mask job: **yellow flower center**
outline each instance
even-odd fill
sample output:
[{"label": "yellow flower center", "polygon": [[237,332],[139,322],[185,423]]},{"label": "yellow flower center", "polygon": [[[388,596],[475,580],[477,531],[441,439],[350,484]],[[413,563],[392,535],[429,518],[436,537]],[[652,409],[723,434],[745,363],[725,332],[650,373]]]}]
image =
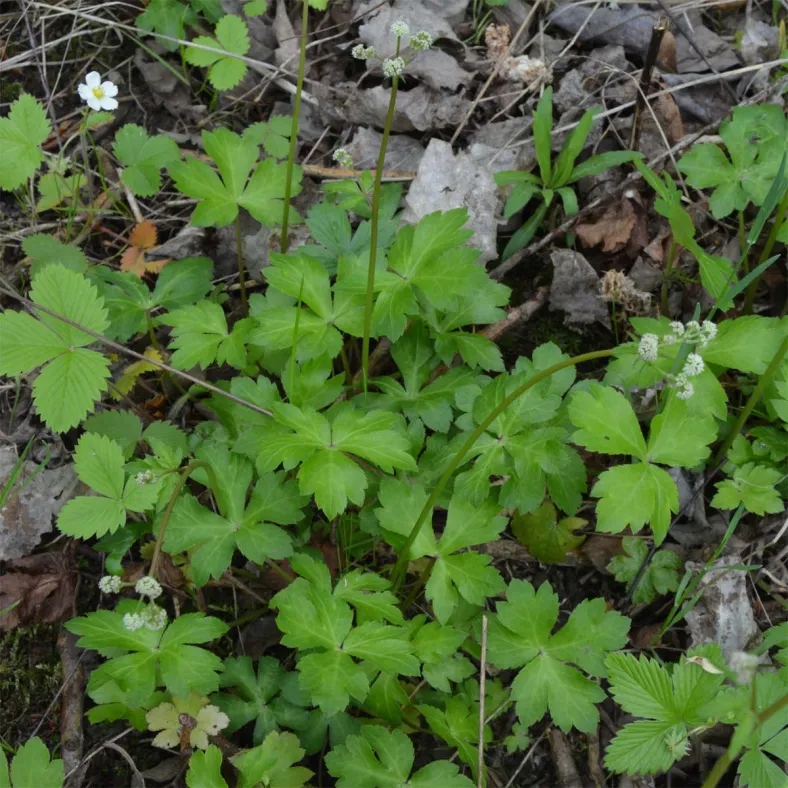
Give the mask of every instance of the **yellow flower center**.
[{"label": "yellow flower center", "polygon": [[105,96],[105,94],[103,90],[100,86],[92,89],[92,94],[93,92],[94,97],[100,100],[101,99]]}]

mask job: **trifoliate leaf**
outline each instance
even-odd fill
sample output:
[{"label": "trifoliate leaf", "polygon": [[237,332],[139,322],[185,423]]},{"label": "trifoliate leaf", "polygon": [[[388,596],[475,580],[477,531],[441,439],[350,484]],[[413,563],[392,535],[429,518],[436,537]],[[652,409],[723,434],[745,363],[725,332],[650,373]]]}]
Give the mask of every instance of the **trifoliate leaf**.
[{"label": "trifoliate leaf", "polygon": [[246,73],[246,62],[231,55],[246,55],[249,50],[250,44],[246,23],[238,16],[227,14],[220,19],[215,29],[215,38],[208,36],[199,36],[193,40],[193,44],[225,51],[227,55],[216,52],[208,51],[191,46],[186,49],[185,58],[188,63],[199,66],[209,66],[208,79],[216,89],[222,91],[231,89],[239,83]]},{"label": "trifoliate leaf", "polygon": [[776,469],[753,463],[748,463],[734,470],[733,478],[716,483],[717,492],[712,500],[711,505],[720,509],[733,509],[743,503],[747,510],[755,514],[778,513],[784,510],[782,499],[774,485],[782,478],[782,474]]},{"label": "trifoliate leaf", "polygon": [[67,200],[71,200],[76,208],[80,203],[78,198],[80,190],[86,181],[83,173],[75,172],[68,176],[55,172],[49,172],[39,177],[38,188],[41,196],[36,205],[36,211],[40,213],[56,207]]},{"label": "trifoliate leaf", "polygon": [[138,196],[150,196],[158,193],[161,187],[160,170],[171,165],[179,159],[180,154],[177,144],[169,137],[162,134],[149,137],[144,129],[134,124],[126,124],[117,131],[113,150],[116,157],[124,166],[120,173],[122,181]]},{"label": "trifoliate leaf", "polygon": [[450,364],[455,354],[459,354],[463,361],[472,368],[479,368],[485,370],[504,371],[504,363],[500,350],[495,343],[483,335],[460,331],[453,331],[437,334],[435,344],[436,352],[444,363]]},{"label": "trifoliate leaf", "polygon": [[569,404],[569,415],[573,424],[579,429],[573,436],[573,441],[589,450],[602,453],[631,455],[642,460],[646,457],[646,445],[635,413],[623,394],[612,388],[593,383],[588,390],[577,392],[572,398]]},{"label": "trifoliate leaf", "polygon": [[254,788],[260,785],[267,785],[273,788],[280,786],[284,788],[302,788],[313,774],[308,768],[292,766],[300,761],[305,752],[299,745],[298,737],[290,733],[280,733],[275,731],[270,733],[262,744],[250,750],[245,750],[230,760],[240,773],[238,788]]},{"label": "trifoliate leaf", "polygon": [[[286,179],[286,163],[279,163],[269,158],[260,163],[249,177],[258,156],[258,148],[254,143],[224,128],[220,128],[213,132],[203,132],[203,146],[216,165],[219,173],[201,160],[191,157],[170,166],[169,171],[179,191],[199,201],[192,216],[192,223],[197,226],[227,226],[235,220],[239,206],[245,208],[256,219],[267,226],[273,226],[281,220]],[[301,168],[297,166],[293,170],[292,197],[300,194]],[[229,15],[222,20],[233,18]]]},{"label": "trifoliate leaf", "polygon": [[347,737],[343,745],[335,747],[326,756],[326,765],[330,774],[338,779],[337,788],[374,788],[403,785],[439,788],[470,788],[473,784],[468,778],[459,774],[457,766],[446,761],[434,761],[428,766],[418,771],[409,778],[414,759],[414,748],[407,736],[400,730],[387,731],[384,727],[367,725],[362,727],[360,735]]},{"label": "trifoliate leaf", "polygon": [[29,94],[22,94],[11,106],[8,116],[0,119],[0,144],[3,154],[0,164],[0,189],[10,191],[20,186],[33,175],[45,157],[39,147],[47,138],[51,130],[51,125],[41,104]]},{"label": "trifoliate leaf", "polygon": [[75,452],[75,469],[80,480],[104,497],[80,496],[68,501],[59,514],[57,523],[60,530],[69,535],[84,538],[112,533],[125,523],[127,510],[141,512],[154,507],[159,491],[157,484],[141,484],[132,476],[127,477],[124,471],[124,458],[122,449],[116,442],[101,434],[87,432],[82,436]]},{"label": "trifoliate leaf", "polygon": [[565,732],[575,727],[583,731],[595,730],[599,717],[595,705],[605,698],[605,693],[578,668],[592,676],[605,676],[604,659],[608,652],[621,648],[626,642],[630,621],[616,612],[607,612],[603,599],[585,600],[573,611],[565,626],[555,634],[551,634],[558,617],[558,598],[547,582],[541,585],[537,593],[529,582],[514,580],[508,585],[506,602],[497,603],[497,615],[491,618],[488,633],[488,658],[492,664],[505,669],[523,667],[512,685],[512,697],[516,702],[518,716],[523,724],[531,725],[549,711],[554,723]]},{"label": "trifoliate leaf", "polygon": [[64,781],[64,769],[63,760],[57,759],[50,761],[50,753],[40,738],[36,737],[31,739],[18,749],[11,762],[10,775],[4,750],[0,750],[0,785],[4,788],[26,788],[30,786],[39,786],[43,788],[60,788]]},{"label": "trifoliate leaf", "polygon": [[171,310],[193,304],[208,293],[212,286],[212,280],[213,262],[207,257],[189,257],[168,263],[159,275],[153,292],[151,296],[152,303],[165,309]]},{"label": "trifoliate leaf", "polygon": [[189,767],[185,777],[188,788],[227,788],[227,784],[221,774],[222,754],[218,747],[211,745],[205,751],[195,750],[189,761]]},{"label": "trifoliate leaf", "polygon": [[[95,341],[91,336],[43,312],[39,313],[40,322],[26,313],[7,310],[0,316],[0,374],[11,375],[26,374],[36,367],[46,364],[33,384],[33,395],[39,413],[52,429],[63,432],[78,424],[106,388],[106,379],[109,375],[107,360],[101,354],[84,348]],[[94,287],[81,275],[54,264],[36,276],[31,293],[33,301],[92,331],[102,333],[107,326],[107,315]]]},{"label": "trifoliate leaf", "polygon": [[88,267],[88,262],[81,250],[76,246],[63,243],[53,236],[40,233],[29,236],[23,241],[22,246],[23,252],[31,258],[30,275],[31,279],[51,264],[58,264],[77,273],[84,273]]},{"label": "trifoliate leaf", "polygon": [[567,552],[578,548],[585,540],[585,536],[574,533],[589,523],[585,519],[570,517],[558,521],[555,508],[552,503],[547,502],[530,514],[514,516],[512,520],[512,532],[538,561],[548,564],[560,563],[566,559]]},{"label": "trifoliate leaf", "polygon": [[708,725],[713,702],[718,695],[724,675],[706,672],[701,666],[685,661],[673,666],[672,673],[654,660],[621,653],[609,655],[605,661],[612,696],[625,711],[636,716],[649,718],[625,725],[607,749],[604,765],[616,772],[648,774],[667,770],[687,752],[686,741],[692,727]]},{"label": "trifoliate leaf", "polygon": [[[289,149],[289,141],[292,120],[289,116],[277,115],[272,115],[267,122],[258,122],[247,127],[243,134],[244,139],[248,139],[256,145],[262,145],[268,155],[278,159],[284,159],[288,157]],[[244,5],[244,13],[248,15],[259,15],[265,12],[265,8],[256,14],[250,14],[249,8],[253,5],[254,1]]]},{"label": "trifoliate leaf", "polygon": [[[677,554],[669,550],[657,550],[640,578],[632,598],[635,603],[651,603],[657,595],[663,595],[676,590],[679,582],[678,572],[682,567],[682,561]],[[617,582],[626,583],[629,590],[648,556],[649,551],[645,540],[625,536],[621,543],[626,555],[614,556],[607,565],[607,570],[615,575]]]},{"label": "trifoliate leaf", "polygon": [[[184,39],[184,26],[194,24],[198,18],[189,6],[175,0],[150,0],[150,2],[142,13],[137,16],[136,24],[139,29],[176,39]],[[157,38],[157,42],[168,51],[173,52],[179,48],[179,44],[166,38]]]},{"label": "trifoliate leaf", "polygon": [[609,533],[619,533],[629,526],[633,532],[638,532],[645,524],[650,524],[656,544],[660,544],[664,540],[670,525],[671,513],[675,514],[679,508],[679,497],[676,483],[665,470],[645,463],[616,466],[602,473],[591,491],[592,496],[601,499],[597,505],[597,530]]},{"label": "trifoliate leaf", "polygon": [[233,327],[232,331],[228,330],[225,314],[221,306],[211,301],[203,300],[192,306],[174,310],[164,317],[164,322],[173,327],[171,347],[175,349],[172,358],[172,366],[181,369],[189,369],[197,365],[206,370],[214,362],[220,364],[227,363],[239,369],[246,366],[246,353],[245,342],[252,323],[247,319],[240,320]]},{"label": "trifoliate leaf", "polygon": [[70,621],[65,625],[68,630],[80,636],[79,647],[96,649],[105,654],[117,654],[119,650],[127,653],[123,656],[115,656],[91,674],[91,684],[111,678],[127,695],[129,705],[138,705],[150,696],[156,686],[158,665],[164,685],[174,695],[185,698],[193,691],[204,696],[218,689],[219,681],[218,673],[222,668],[221,660],[210,652],[193,645],[212,641],[226,632],[227,626],[217,618],[207,617],[200,613],[183,614],[163,631],[154,631],[144,628],[132,632],[125,628],[122,612],[102,610]]}]

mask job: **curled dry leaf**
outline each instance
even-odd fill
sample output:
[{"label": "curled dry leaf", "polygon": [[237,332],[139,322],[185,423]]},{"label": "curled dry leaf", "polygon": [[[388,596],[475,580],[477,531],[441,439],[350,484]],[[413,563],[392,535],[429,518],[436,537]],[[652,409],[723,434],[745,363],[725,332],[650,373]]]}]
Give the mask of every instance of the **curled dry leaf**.
[{"label": "curled dry leaf", "polygon": [[169,260],[160,260],[147,262],[145,256],[147,251],[151,250],[157,246],[157,229],[151,221],[146,220],[135,225],[129,237],[129,246],[123,253],[121,257],[121,271],[130,271],[140,277],[149,272],[158,273]]},{"label": "curled dry leaf", "polygon": [[645,233],[647,229],[646,216],[639,203],[639,196],[634,192],[629,192],[618,201],[608,206],[601,215],[589,221],[577,223],[575,230],[584,247],[602,246],[602,252],[620,251],[625,247],[628,254],[635,256],[643,247],[647,241]]},{"label": "curled dry leaf", "polygon": [[[149,372],[157,371],[160,368],[155,364],[141,360],[139,360],[130,364],[125,368],[116,382],[111,385],[110,392],[112,398],[116,400],[120,400],[131,391],[140,376]],[[151,347],[145,349],[144,356],[147,358],[162,363],[164,360],[161,352]]]},{"label": "curled dry leaf", "polygon": [[8,571],[0,577],[0,611],[12,608],[0,616],[0,631],[7,631],[32,622],[51,624],[73,615],[77,577],[73,559],[70,554],[45,553],[26,557],[6,564]]}]

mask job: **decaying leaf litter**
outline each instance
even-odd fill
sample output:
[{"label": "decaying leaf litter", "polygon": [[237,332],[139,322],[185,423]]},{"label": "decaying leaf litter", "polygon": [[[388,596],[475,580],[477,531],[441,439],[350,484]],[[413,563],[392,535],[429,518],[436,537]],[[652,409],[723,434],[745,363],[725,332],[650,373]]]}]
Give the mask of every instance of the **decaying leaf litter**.
[{"label": "decaying leaf litter", "polygon": [[[507,246],[535,209],[535,200],[507,211],[514,187],[500,184],[502,172],[539,172],[537,102],[552,90],[550,146],[556,156],[588,108],[600,108],[579,157],[636,149],[653,169],[671,172],[677,197],[692,219],[695,240],[707,255],[736,261],[756,212],[715,191],[743,174],[723,125],[733,109],[783,103],[785,34],[780,9],[753,4],[649,3],[487,4],[473,0],[399,0],[393,3],[345,1],[311,17],[296,159],[306,176],[292,206],[308,218],[325,187],[349,175],[331,156],[338,147],[348,150],[355,169],[375,169],[392,91],[376,61],[358,62],[349,51],[359,43],[388,58],[395,55],[391,26],[400,21],[431,33],[438,45],[419,55],[407,72],[394,110],[382,181],[395,185],[381,232],[392,239],[399,223],[415,224],[433,212],[466,208],[479,263],[514,291],[509,315],[479,332],[500,344],[507,367],[546,341],[574,354],[603,348],[626,335],[631,317],[687,320],[714,305],[696,263],[630,162],[578,179],[574,214],[563,194],[544,209],[544,221],[519,248],[505,256]],[[203,71],[178,57],[184,31],[166,24],[163,1],[139,7],[25,2],[0,16],[3,27],[3,112],[24,91],[41,100],[55,130],[42,144],[49,153],[79,148],[77,86],[92,69],[109,75],[122,97],[112,120],[92,129],[91,170],[84,179],[60,159],[39,182],[33,219],[7,191],[0,194],[3,307],[47,261],[67,254],[78,269],[99,261],[157,282],[151,311],[178,301],[177,263],[205,256],[215,264],[201,291],[226,294],[225,313],[240,318],[235,229],[188,224],[195,203],[142,161],[129,161],[114,133],[131,122],[163,150],[171,143],[205,161],[202,131],[258,125],[259,143],[275,159],[286,158],[299,52],[300,9],[280,0],[263,14],[246,17],[249,47],[229,67],[247,64],[239,84],[214,92]],[[504,537],[472,549],[490,558],[506,580],[550,581],[566,611],[596,597],[632,616],[631,647],[646,650],[663,623],[684,566],[701,568],[723,540],[718,571],[705,576],[696,606],[660,642],[666,653],[704,642],[718,643],[726,656],[755,646],[760,632],[784,620],[785,511],[748,518],[727,542],[727,519],[717,509],[707,515],[710,475],[672,468],[681,498],[669,541],[655,554],[637,537],[593,533],[593,506],[566,520],[544,508],[521,519]],[[9,692],[27,657],[10,649],[14,632],[97,609],[96,580],[126,552],[99,551],[52,531],[55,515],[79,490],[72,457],[80,433],[55,434],[41,424],[26,384],[2,378],[0,481],[0,617],[3,693]],[[102,729],[81,722],[85,675],[100,662],[70,642],[59,642],[64,680],[40,719],[4,721],[0,736],[15,749],[36,732],[52,750],[62,736],[71,784],[183,784],[183,759],[167,759],[121,727]],[[486,745],[487,779],[493,785],[602,784],[602,753],[624,720],[604,711],[597,732],[565,734],[553,727],[523,731],[512,707],[491,722],[495,737]],[[109,409],[135,414],[146,430],[137,435],[132,420],[113,436],[129,460],[165,419],[186,428],[211,414],[189,397],[156,344],[168,328],[153,324],[144,341],[120,339],[143,358],[112,357]],[[283,647],[267,601],[292,578],[293,568],[285,557],[272,568],[232,568],[196,593],[197,610],[221,610],[235,627],[216,647],[221,657],[263,657]],[[239,231],[250,292],[262,292],[281,239],[278,230],[242,209]],[[784,317],[786,298],[784,247],[782,259],[768,269],[752,304],[755,314]],[[731,149],[732,171],[716,179],[703,171],[716,157],[683,168],[675,164],[696,144]],[[309,541],[334,575],[347,568],[346,537],[335,528]],[[358,229],[326,226],[318,240],[324,259],[336,261],[359,244]],[[700,752],[675,766],[674,782],[698,780],[698,763],[716,759],[726,742],[711,731]],[[181,569],[165,552],[161,571],[178,607],[196,597]],[[398,376],[399,359],[382,339],[369,361],[376,374]],[[475,720],[462,719],[467,735],[443,735],[439,757],[449,759],[473,741]],[[208,35],[221,14],[244,14],[241,2],[208,3],[199,35]],[[151,555],[127,554],[123,578],[136,583]],[[633,393],[638,415],[654,409],[654,388]],[[436,742],[415,737],[417,766],[427,764]],[[396,558],[385,544],[358,566]],[[294,224],[289,247],[309,241],[303,224]],[[215,384],[229,376],[214,368],[197,376]],[[219,734],[214,738],[231,755],[238,747]],[[648,48],[662,27],[660,44],[651,63]],[[778,468],[788,455],[770,444]],[[657,601],[637,595],[647,585],[655,590]],[[448,727],[441,717],[429,721],[433,731]],[[491,683],[499,670],[487,664]]]}]

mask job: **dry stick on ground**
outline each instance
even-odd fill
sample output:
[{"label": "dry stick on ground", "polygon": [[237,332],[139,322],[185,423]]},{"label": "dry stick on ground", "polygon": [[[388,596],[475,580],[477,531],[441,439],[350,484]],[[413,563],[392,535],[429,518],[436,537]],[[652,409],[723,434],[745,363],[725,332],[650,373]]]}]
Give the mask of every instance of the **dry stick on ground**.
[{"label": "dry stick on ground", "polygon": [[[643,178],[636,170],[629,174],[623,182],[609,192],[590,203],[577,213],[566,219],[563,223],[539,240],[513,255],[490,272],[492,279],[500,280],[511,270],[521,262],[547,246],[558,237],[570,231],[576,223],[615,199]],[[707,125],[692,135],[687,135],[669,150],[658,155],[648,162],[648,166],[652,167],[691,146],[700,138],[715,131],[725,119],[724,117]],[[778,93],[788,82],[788,76],[783,76],[776,82],[738,106],[751,106],[759,103],[773,93]],[[647,98],[651,98],[668,91],[661,91]]]},{"label": "dry stick on ground", "polygon": [[512,775],[504,787],[505,788],[513,788],[516,779],[528,762],[539,744],[546,735],[549,729],[548,725],[533,743]]},{"label": "dry stick on ground", "polygon": [[34,313],[40,311],[53,317],[72,327],[76,328],[92,337],[102,344],[116,351],[153,365],[171,374],[178,376],[212,392],[218,394],[252,410],[267,416],[272,416],[271,412],[194,376],[132,350],[101,335],[80,324],[73,321],[60,314],[38,304],[18,294],[0,277],[0,292],[18,301],[28,307]]},{"label": "dry stick on ground", "polygon": [[646,97],[650,88],[653,69],[655,65],[663,38],[668,29],[667,20],[661,19],[652,29],[652,33],[642,71],[639,88],[636,98],[636,104],[632,122],[629,149],[633,151],[637,150],[640,135],[643,106],[647,104]]},{"label": "dry stick on ground", "polygon": [[[57,639],[57,648],[61,661],[63,676],[63,694],[60,720],[61,754],[66,772],[72,772],[80,765],[83,754],[84,736],[82,726],[84,707],[84,694],[85,674],[81,661],[81,657],[76,646],[77,636],[62,628]],[[72,784],[72,788],[80,788],[82,775],[77,773]]]}]

